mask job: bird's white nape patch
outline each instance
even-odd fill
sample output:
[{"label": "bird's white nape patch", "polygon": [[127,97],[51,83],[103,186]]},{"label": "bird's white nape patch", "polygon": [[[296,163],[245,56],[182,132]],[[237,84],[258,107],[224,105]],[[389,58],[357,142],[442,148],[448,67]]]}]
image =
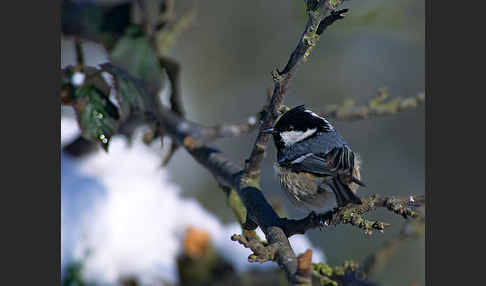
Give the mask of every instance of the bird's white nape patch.
[{"label": "bird's white nape patch", "polygon": [[312,115],[312,116],[321,120],[328,126],[330,130],[333,130],[334,128],[329,122],[328,120],[318,115],[310,110],[307,110],[306,108],[305,112],[306,112]]},{"label": "bird's white nape patch", "polygon": [[313,128],[315,129],[310,129],[304,132],[302,131],[289,131],[281,132],[280,135],[285,146],[290,146],[307,138],[314,134],[317,130],[317,129]]}]

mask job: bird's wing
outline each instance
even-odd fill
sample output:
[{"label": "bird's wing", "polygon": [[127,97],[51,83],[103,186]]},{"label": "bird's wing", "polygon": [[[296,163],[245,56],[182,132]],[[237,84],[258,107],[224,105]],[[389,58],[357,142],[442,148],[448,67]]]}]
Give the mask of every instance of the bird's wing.
[{"label": "bird's wing", "polygon": [[355,154],[346,146],[335,148],[326,154],[316,154],[310,153],[299,157],[288,163],[288,166],[292,168],[293,171],[300,172],[306,172],[322,176],[336,176],[340,173],[352,174],[354,166]]},{"label": "bird's wing", "polygon": [[[361,204],[361,200],[354,193],[349,186],[349,182],[354,182],[362,186],[365,186],[361,181],[353,176],[353,174],[355,155],[346,145],[342,147],[336,148],[327,154],[323,155],[310,153],[302,156],[288,163],[294,172],[305,172],[313,174],[317,176],[326,177],[328,178],[322,182],[323,185],[331,187],[332,190],[335,194],[338,207],[344,206],[350,202],[357,204]],[[324,186],[322,190],[327,189]]]},{"label": "bird's wing", "polygon": [[335,131],[326,133],[318,132],[309,138],[285,148],[279,150],[278,155],[278,159],[279,163],[281,163],[288,160],[292,161],[297,158],[305,155],[309,153],[313,153],[318,156],[325,157],[325,155],[331,152],[336,148],[340,148],[344,147],[348,145],[341,135]]},{"label": "bird's wing", "polygon": [[336,176],[337,172],[331,168],[332,167],[327,160],[320,156],[315,154],[309,153],[298,158],[290,162],[286,162],[286,165],[291,168],[295,172],[304,172],[311,173],[316,175],[325,176]]}]

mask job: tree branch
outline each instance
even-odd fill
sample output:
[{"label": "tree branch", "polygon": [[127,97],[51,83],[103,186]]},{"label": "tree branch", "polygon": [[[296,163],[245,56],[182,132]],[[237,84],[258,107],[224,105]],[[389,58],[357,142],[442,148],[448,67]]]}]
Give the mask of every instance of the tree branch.
[{"label": "tree branch", "polygon": [[418,213],[413,209],[425,203],[425,195],[419,195],[400,198],[390,197],[382,197],[376,194],[374,194],[361,199],[363,203],[360,205],[350,204],[344,207],[320,214],[311,213],[306,217],[300,220],[282,219],[281,223],[286,233],[289,237],[295,234],[304,234],[308,229],[321,228],[326,226],[342,224],[350,224],[358,227],[363,230],[366,235],[371,235],[374,229],[382,233],[389,224],[378,221],[371,221],[363,218],[363,215],[379,208],[385,208],[394,213],[400,215],[405,219],[419,217]]},{"label": "tree branch", "polygon": [[[241,177],[243,170],[217,150],[206,146],[201,135],[201,129],[198,125],[188,122],[169,109],[157,102],[158,107],[154,114],[165,134],[169,136],[179,144],[185,147],[187,151],[191,154],[193,158],[211,172],[220,185],[236,190],[247,211],[248,216],[260,227],[265,234],[270,247],[275,249],[275,255],[273,259],[282,267],[290,281],[294,281],[297,270],[297,260],[292,250],[289,242],[285,234],[279,226],[280,219],[273,209],[263,196],[260,190],[242,183]],[[114,68],[109,64],[105,64],[103,68]],[[147,95],[146,91],[142,91],[142,94]],[[152,96],[157,100],[158,97]]]},{"label": "tree branch", "polygon": [[[306,277],[301,277],[303,272],[298,270],[298,260],[290,245],[287,237],[291,235],[290,228],[285,222],[290,220],[281,219],[276,213],[260,191],[255,185],[255,171],[259,172],[260,164],[263,159],[265,147],[270,136],[259,133],[253,150],[244,170],[229,160],[219,151],[206,146],[207,138],[202,127],[186,120],[159,103],[155,102],[156,108],[153,112],[161,129],[180,145],[184,146],[194,159],[211,172],[220,185],[236,191],[247,211],[247,217],[245,223],[248,229],[255,229],[258,225],[265,234],[267,241],[264,245],[255,238],[249,239],[245,236],[234,236],[233,238],[254,251],[251,261],[264,261],[271,260],[276,261],[286,274],[289,281],[294,284],[306,281]],[[283,72],[274,71],[274,88],[271,99],[264,117],[263,123],[260,127],[260,131],[265,128],[273,126],[274,122],[277,117],[289,82],[298,66],[303,62],[318,39],[317,29],[321,24],[321,33],[328,25],[341,17],[336,17],[336,13],[331,14],[332,20],[325,20],[324,13],[329,8],[320,5],[318,10],[308,10],[309,21],[296,49],[292,54]],[[302,224],[308,225],[308,221],[303,221]],[[157,100],[157,96],[151,96]],[[311,222],[315,222],[314,218]]]},{"label": "tree branch", "polygon": [[355,106],[355,102],[349,99],[340,105],[330,105],[328,108],[328,113],[323,115],[328,118],[332,118],[340,120],[349,120],[349,121],[369,118],[371,117],[385,115],[393,115],[403,111],[415,108],[425,102],[425,93],[419,93],[418,95],[405,98],[394,98],[389,100],[389,94],[387,88],[383,88],[378,91],[377,95],[369,99],[366,105],[360,106]]},{"label": "tree branch", "polygon": [[[185,114],[181,100],[180,83],[180,65],[176,61],[166,57],[160,55],[159,60],[160,66],[164,68],[166,72],[168,80],[170,84],[170,97],[169,99],[170,103],[170,107],[174,112],[180,116],[184,117],[184,113]],[[170,160],[177,150],[178,150],[179,146],[175,141],[172,141],[170,145],[169,150],[162,162],[162,166],[167,165]]]},{"label": "tree branch", "polygon": [[324,31],[324,29],[339,19],[342,19],[347,9],[336,11],[332,11],[330,16],[324,17],[329,9],[327,5],[328,1],[323,1],[311,4],[310,3],[315,1],[307,1],[307,7],[308,19],[306,27],[298,42],[297,46],[291,55],[285,67],[281,73],[276,69],[273,73],[274,87],[272,96],[264,114],[263,122],[260,127],[260,131],[256,139],[253,149],[249,158],[246,162],[245,171],[249,179],[255,179],[259,177],[261,163],[264,159],[266,146],[270,138],[270,135],[262,133],[262,130],[273,127],[275,121],[278,117],[280,113],[280,109],[289,83],[298,67],[305,62],[319,39],[319,35]]},{"label": "tree branch", "polygon": [[[250,261],[266,261],[271,260],[277,262],[287,275],[288,280],[295,284],[306,281],[300,274],[308,272],[299,271],[298,260],[293,251],[288,240],[289,236],[298,233],[303,233],[309,229],[323,226],[323,221],[336,225],[340,223],[348,223],[359,225],[355,217],[359,217],[365,213],[380,207],[385,207],[392,211],[405,217],[415,216],[415,212],[410,208],[423,203],[425,196],[418,196],[398,199],[392,198],[382,198],[376,195],[363,199],[364,205],[351,205],[336,211],[319,215],[313,214],[302,220],[295,220],[283,219],[279,217],[263,195],[261,190],[251,185],[252,181],[247,178],[243,169],[225,157],[221,152],[205,145],[204,128],[194,123],[187,121],[159,102],[160,98],[154,94],[149,94],[143,86],[143,82],[133,77],[121,69],[107,63],[100,66],[105,70],[111,72],[115,71],[133,82],[143,96],[150,97],[157,108],[152,108],[150,117],[154,117],[160,128],[164,130],[164,134],[168,135],[179,144],[185,147],[195,160],[211,172],[221,186],[235,190],[246,209],[247,217],[245,224],[249,229],[255,229],[258,225],[265,234],[268,242],[262,242],[259,246],[256,240],[250,240],[242,244],[255,251]],[[244,235],[251,234],[251,232],[244,232]],[[243,242],[239,237],[238,241]]]},{"label": "tree branch", "polygon": [[377,285],[366,280],[365,280],[359,269],[359,264],[354,261],[345,261],[342,266],[336,266],[332,267],[327,264],[319,263],[312,263],[312,276],[318,281],[318,285],[325,286],[336,286],[340,285],[345,286],[375,286]]},{"label": "tree branch", "polygon": [[[265,198],[258,186],[258,176],[260,168],[270,136],[262,133],[262,130],[273,126],[280,112],[287,87],[296,70],[309,56],[313,46],[317,43],[320,34],[335,21],[342,18],[347,9],[336,11],[329,4],[330,0],[323,1],[307,0],[307,12],[309,17],[305,30],[282,72],[273,71],[274,86],[271,98],[262,115],[262,123],[251,154],[243,169],[228,159],[219,151],[206,145],[212,139],[223,136],[239,134],[248,126],[240,125],[237,129],[230,126],[204,127],[184,119],[182,109],[176,110],[163,106],[158,95],[158,90],[148,88],[143,81],[135,78],[123,70],[108,63],[100,65],[105,71],[123,76],[134,84],[142,96],[146,110],[144,115],[148,121],[155,122],[160,133],[171,137],[174,143],[184,147],[194,159],[209,171],[230,197],[233,189],[242,201],[234,204],[243,204],[246,210],[246,217],[244,223],[242,217],[238,218],[246,230],[253,230],[259,227],[265,234],[266,242],[262,242],[250,231],[243,231],[243,235],[231,237],[255,252],[248,258],[252,261],[275,261],[285,273],[291,284],[298,285],[311,285],[310,274],[311,253],[307,252],[297,258],[287,238],[295,233],[304,233],[309,229],[331,224],[350,223],[358,226],[369,232],[373,229],[383,230],[385,224],[376,222],[371,223],[360,216],[379,207],[385,207],[405,217],[414,216],[412,203],[423,202],[423,198],[419,196],[407,199],[382,198],[376,195],[363,199],[363,205],[353,205],[320,215],[312,213],[306,218],[299,220],[281,219]],[[329,16],[324,16],[329,10],[333,10]],[[331,2],[338,5],[341,1],[335,0]],[[181,103],[174,101],[175,105]]]},{"label": "tree branch", "polygon": [[[313,214],[302,220],[292,220],[280,218],[265,198],[260,189],[252,185],[255,182],[248,178],[244,170],[228,159],[218,150],[206,146],[206,139],[203,132],[204,127],[186,120],[168,108],[162,105],[157,95],[148,93],[144,87],[143,82],[133,77],[123,70],[108,63],[100,66],[105,70],[122,75],[133,83],[144,97],[149,97],[148,102],[154,101],[147,117],[153,117],[165,134],[184,147],[192,156],[198,162],[211,172],[221,186],[235,190],[246,210],[247,216],[244,225],[251,230],[260,227],[265,234],[267,242],[261,242],[260,246],[253,240],[243,243],[255,252],[250,261],[266,261],[271,260],[277,262],[284,271],[291,283],[295,284],[305,281],[305,277],[301,277],[302,271],[299,272],[298,260],[289,243],[288,237],[297,233],[303,233],[309,229],[323,226],[323,221],[329,224],[349,223],[357,225],[361,225],[357,219],[363,214],[379,207],[385,207],[405,217],[414,216],[414,212],[409,208],[424,202],[423,196],[410,197],[405,199],[384,198],[373,196],[363,199],[364,205],[351,205],[334,212],[319,215]],[[369,224],[364,223],[364,229],[369,231]],[[376,228],[376,224],[372,224],[370,228]],[[252,232],[244,232],[245,236]]]}]

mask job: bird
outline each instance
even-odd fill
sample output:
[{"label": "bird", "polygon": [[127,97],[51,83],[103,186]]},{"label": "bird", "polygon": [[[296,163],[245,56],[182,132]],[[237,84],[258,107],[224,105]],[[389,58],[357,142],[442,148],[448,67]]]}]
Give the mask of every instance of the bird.
[{"label": "bird", "polygon": [[299,209],[311,211],[344,207],[350,203],[357,204],[362,204],[360,198],[355,194],[359,186],[366,187],[361,180],[360,167],[361,161],[358,154],[354,153],[349,145],[342,136],[331,124],[327,119],[305,108],[305,105],[300,105],[289,110],[279,117],[273,127],[261,130],[265,134],[272,134],[274,143],[277,150],[277,161],[273,164],[282,189],[292,204]]}]

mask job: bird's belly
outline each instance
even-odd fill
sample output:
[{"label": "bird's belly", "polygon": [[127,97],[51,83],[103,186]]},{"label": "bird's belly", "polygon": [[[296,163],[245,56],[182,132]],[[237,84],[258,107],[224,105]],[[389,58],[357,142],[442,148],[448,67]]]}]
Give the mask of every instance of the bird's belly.
[{"label": "bird's belly", "polygon": [[329,209],[336,206],[335,197],[331,189],[323,189],[321,184],[325,178],[315,176],[309,173],[298,173],[292,172],[288,169],[275,164],[275,170],[280,182],[281,188],[294,206],[307,211],[312,210],[316,211],[324,208]]}]

